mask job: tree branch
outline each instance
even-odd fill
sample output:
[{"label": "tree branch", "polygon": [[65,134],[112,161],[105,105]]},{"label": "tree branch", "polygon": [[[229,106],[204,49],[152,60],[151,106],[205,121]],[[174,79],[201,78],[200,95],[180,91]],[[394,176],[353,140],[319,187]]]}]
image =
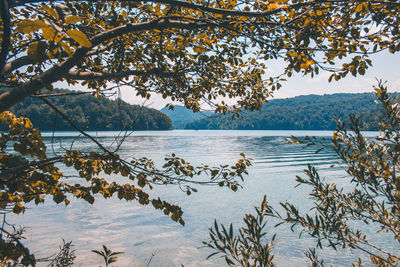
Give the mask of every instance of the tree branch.
[{"label": "tree branch", "polygon": [[[2,71],[4,66],[5,66],[11,43],[10,44],[11,28],[10,14],[9,11],[8,0],[0,0],[0,15],[2,20],[3,26],[3,33],[1,46],[0,57],[0,72],[1,76],[3,76],[3,72]],[[0,77],[1,80],[5,77]]]},{"label": "tree branch", "polygon": [[132,70],[115,73],[92,72],[87,72],[71,71],[64,77],[66,78],[76,80],[108,80],[119,79],[127,77],[134,75],[139,76],[148,76],[153,75],[163,77],[172,77],[177,74],[174,72],[165,72],[159,69],[155,68],[147,71],[142,71]]},{"label": "tree branch", "polygon": [[[72,56],[41,74],[33,78],[29,81],[19,86],[15,87],[0,95],[0,112],[4,111],[16,104],[22,101],[27,97],[33,94],[42,88],[55,82],[65,77],[74,66],[75,66],[84,58],[91,48],[80,46],[76,50]],[[153,21],[141,23],[123,25],[97,35],[91,39],[92,47],[94,47],[104,42],[125,34],[149,30],[160,30],[172,28],[193,30],[204,27],[214,27],[216,26],[208,23],[196,23],[173,21],[167,21],[153,20]]]},{"label": "tree branch", "polygon": [[[209,7],[204,5],[184,1],[176,0],[148,0],[144,2],[151,2],[165,4],[197,10],[215,14],[219,14],[229,16],[257,17],[266,17],[271,15],[276,14],[288,8],[295,9],[305,6],[312,5],[321,2],[317,0],[311,1],[292,4],[287,6],[283,8],[278,8],[260,12],[250,11],[245,11],[228,9],[218,8]],[[144,1],[131,0],[127,2],[142,2]],[[322,1],[325,2],[339,2],[337,1]]]},{"label": "tree branch", "polygon": [[43,97],[39,97],[40,99],[48,105],[56,112],[64,118],[72,127],[83,135],[87,137],[91,140],[100,148],[105,152],[110,153],[104,146],[93,137],[82,130],[71,121],[70,118],[61,111],[50,102],[47,98]]},{"label": "tree branch", "polygon": [[[15,70],[24,66],[32,64],[37,63],[37,60],[34,60],[30,58],[27,56],[23,56],[21,57],[16,59],[12,61],[8,62],[3,66],[2,71],[3,74],[8,74]],[[41,59],[40,62],[42,62],[48,59],[49,58],[45,57]]]},{"label": "tree branch", "polygon": [[[148,0],[144,1],[132,0],[120,0],[120,2],[141,2],[139,3],[148,2],[158,3],[198,10],[210,13],[219,14],[230,16],[258,17],[265,17],[276,14],[284,10],[289,9],[296,9],[307,6],[312,6],[316,4],[322,4],[327,3],[331,4],[338,3],[348,3],[348,0],[327,0],[323,1],[319,0],[315,0],[297,3],[286,5],[286,6],[260,12],[254,11],[246,11],[218,8],[208,7],[208,6],[191,2],[176,0]],[[49,2],[50,0],[45,1],[33,0],[16,0],[12,7],[25,5],[27,4],[41,2]],[[388,1],[369,1],[370,3],[375,4],[379,4],[400,5],[400,2]]]},{"label": "tree branch", "polygon": [[[3,68],[3,74],[8,74],[15,70],[27,65],[38,63],[38,60],[34,60],[32,59],[28,56],[23,56],[21,57],[16,59],[12,61],[6,63]],[[110,48],[112,44],[98,50],[92,50],[87,52],[86,56],[92,56],[104,52]],[[39,60],[39,64],[40,63],[50,59],[46,56],[45,56]],[[61,56],[66,59],[69,55],[67,53],[63,52],[62,51]]]}]

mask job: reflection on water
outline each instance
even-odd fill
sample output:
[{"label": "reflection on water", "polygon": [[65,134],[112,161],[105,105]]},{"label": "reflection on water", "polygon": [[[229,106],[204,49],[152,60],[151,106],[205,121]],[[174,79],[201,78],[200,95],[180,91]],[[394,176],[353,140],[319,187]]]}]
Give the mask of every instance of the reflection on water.
[{"label": "reflection on water", "polygon": [[[93,266],[101,264],[101,259],[89,251],[93,249],[99,249],[103,243],[115,251],[125,251],[119,258],[118,266],[137,266],[148,261],[153,252],[152,266],[225,266],[222,259],[204,260],[210,251],[201,247],[201,240],[207,240],[208,230],[216,217],[220,223],[233,222],[236,226],[240,225],[244,213],[252,211],[252,206],[257,204],[265,193],[271,204],[277,206],[279,202],[288,200],[297,203],[304,209],[312,205],[307,199],[308,188],[295,188],[295,175],[301,174],[308,163],[316,165],[324,177],[346,186],[347,181],[344,171],[336,165],[338,161],[333,152],[326,149],[315,155],[315,148],[283,143],[289,135],[301,136],[308,135],[329,137],[331,133],[317,131],[168,131],[166,132],[139,132],[127,138],[119,153],[125,158],[146,156],[161,164],[164,156],[174,153],[192,163],[214,165],[236,162],[241,151],[254,160],[253,164],[241,190],[235,193],[224,189],[212,187],[201,187],[198,192],[189,197],[177,188],[163,186],[155,188],[154,193],[171,202],[180,204],[183,209],[186,226],[182,227],[151,207],[144,207],[135,202],[120,201],[115,198],[107,200],[97,198],[93,205],[81,201],[75,200],[67,207],[49,202],[40,206],[32,206],[21,216],[9,216],[8,221],[29,227],[27,233],[27,244],[37,256],[47,256],[53,253],[61,242],[61,238],[73,241],[78,257],[76,261],[78,266]],[[298,240],[298,235],[283,227],[275,229],[271,226],[270,233],[278,232],[278,241],[282,242],[275,249],[277,262],[282,266],[296,266],[305,264],[302,251],[313,244],[312,240],[305,238]],[[82,138],[76,139],[76,133],[60,132],[54,136],[54,152],[60,152],[60,146],[69,147],[74,139],[74,149],[97,149],[89,140]],[[347,251],[339,254],[324,250],[323,258],[327,264],[349,265],[355,256]],[[101,132],[96,134],[100,141],[107,144],[112,144],[114,140],[112,132]],[[51,134],[45,139],[50,142]]]}]

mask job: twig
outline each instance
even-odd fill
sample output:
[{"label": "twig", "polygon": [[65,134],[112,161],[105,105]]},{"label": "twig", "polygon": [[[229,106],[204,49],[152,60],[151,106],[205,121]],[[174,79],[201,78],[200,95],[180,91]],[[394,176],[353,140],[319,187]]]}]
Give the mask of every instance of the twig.
[{"label": "twig", "polygon": [[110,153],[104,146],[93,137],[82,130],[71,121],[71,119],[56,107],[47,99],[43,97],[39,97],[40,99],[48,105],[56,112],[64,118],[72,127],[83,135],[87,137],[95,143],[99,147],[105,152]]}]

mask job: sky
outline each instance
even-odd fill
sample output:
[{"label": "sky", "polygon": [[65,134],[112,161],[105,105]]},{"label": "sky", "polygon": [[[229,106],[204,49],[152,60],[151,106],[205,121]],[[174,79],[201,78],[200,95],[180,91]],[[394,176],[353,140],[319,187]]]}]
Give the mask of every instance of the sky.
[{"label": "sky", "polygon": [[371,56],[373,66],[369,68],[364,76],[359,76],[355,77],[350,74],[346,77],[338,81],[332,80],[329,84],[328,79],[331,73],[323,72],[318,76],[313,78],[307,77],[303,77],[300,75],[288,80],[279,91],[275,94],[275,98],[282,98],[291,97],[299,95],[318,94],[318,95],[338,93],[350,93],[373,92],[373,85],[377,85],[377,79],[387,81],[387,87],[390,92],[400,91],[400,78],[399,71],[400,55],[384,52]]},{"label": "sky", "polygon": [[[274,98],[286,98],[300,95],[319,94],[317,95],[340,93],[350,93],[373,92],[373,86],[377,84],[377,79],[387,81],[387,85],[389,92],[400,92],[400,54],[391,54],[386,52],[382,52],[371,56],[373,66],[369,68],[364,76],[359,76],[355,77],[350,74],[346,77],[338,81],[332,80],[329,84],[328,79],[331,73],[326,72],[322,72],[317,76],[312,79],[308,76],[304,76],[297,74],[293,76],[285,82],[282,83],[282,88],[275,92]],[[154,96],[144,104],[152,108],[160,109],[164,107],[167,102],[159,96]],[[132,104],[142,104],[143,100],[131,94],[131,89],[122,90],[122,99]],[[271,62],[267,73],[274,75],[282,72],[284,65],[282,62]]]},{"label": "sky", "polygon": [[[345,78],[337,81],[328,82],[328,78],[331,74],[327,72],[322,72],[317,76],[312,79],[308,76],[303,76],[300,74],[295,74],[285,82],[282,83],[282,88],[275,92],[274,98],[286,98],[300,95],[319,94],[317,95],[340,93],[350,93],[373,92],[373,86],[377,84],[377,78],[387,82],[389,92],[400,92],[400,77],[399,73],[400,53],[395,54],[391,54],[387,52],[381,52],[370,57],[372,61],[373,66],[368,69],[365,75],[354,77],[350,74]],[[144,102],[142,98],[138,97],[133,93],[131,88],[126,88],[121,90],[121,98],[125,101],[131,104],[138,104],[157,109],[162,109],[169,101],[164,100],[161,96],[154,95],[148,100]],[[284,67],[284,63],[279,61],[273,61],[268,64],[267,74],[274,76],[282,72]],[[55,84],[59,88],[68,88],[65,84]],[[80,89],[78,88],[70,88],[71,89]],[[178,105],[179,103],[174,103]],[[202,108],[207,109],[207,107]]]}]

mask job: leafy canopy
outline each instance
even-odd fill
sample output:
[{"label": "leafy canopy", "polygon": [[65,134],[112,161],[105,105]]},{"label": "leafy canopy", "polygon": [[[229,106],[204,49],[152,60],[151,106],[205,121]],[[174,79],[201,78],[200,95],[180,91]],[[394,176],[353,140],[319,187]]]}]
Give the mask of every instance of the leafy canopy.
[{"label": "leafy canopy", "polygon": [[[331,78],[338,80],[349,73],[353,75],[364,74],[371,62],[367,55],[383,50],[399,51],[399,24],[398,15],[400,4],[395,1],[293,1],[288,0],[254,1],[184,1],[172,0],[128,1],[17,1],[8,3],[10,9],[4,11],[4,34],[0,66],[5,81],[17,85],[14,89],[0,96],[0,111],[6,109],[44,87],[50,88],[52,83],[65,80],[72,85],[80,83],[98,91],[110,81],[132,86],[134,93],[143,97],[150,97],[154,92],[181,102],[193,110],[200,110],[200,100],[213,104],[217,112],[226,112],[229,106],[217,96],[236,98],[238,103],[232,109],[257,109],[275,89],[280,87],[279,81],[297,72],[314,76],[322,69],[333,71]],[[286,66],[281,77],[265,78],[266,60],[284,58]],[[334,64],[339,59],[346,61],[340,66]]]}]

